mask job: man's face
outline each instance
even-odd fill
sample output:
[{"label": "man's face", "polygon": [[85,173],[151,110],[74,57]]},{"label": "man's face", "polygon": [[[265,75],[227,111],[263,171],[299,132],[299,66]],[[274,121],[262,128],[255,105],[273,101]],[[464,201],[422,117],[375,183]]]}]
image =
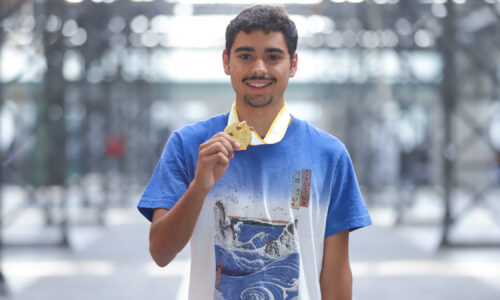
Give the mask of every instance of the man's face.
[{"label": "man's face", "polygon": [[264,107],[273,102],[284,101],[284,92],[288,83],[288,79],[294,76],[297,68],[297,54],[290,62],[290,57],[283,34],[284,33],[272,31],[266,34],[261,30],[255,30],[248,34],[242,31],[237,34],[231,49],[230,57],[224,50],[223,57],[223,61],[225,73],[231,76],[232,85],[236,93],[237,100],[242,100],[252,107]]}]

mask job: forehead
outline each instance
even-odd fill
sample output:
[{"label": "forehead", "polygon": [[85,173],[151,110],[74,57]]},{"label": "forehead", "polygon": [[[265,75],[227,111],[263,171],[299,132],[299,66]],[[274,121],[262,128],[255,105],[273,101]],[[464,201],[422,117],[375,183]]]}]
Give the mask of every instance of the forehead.
[{"label": "forehead", "polygon": [[277,48],[281,49],[288,54],[288,50],[284,36],[282,32],[278,31],[271,31],[267,33],[260,29],[258,30],[254,30],[248,33],[241,31],[236,35],[233,45],[231,49],[232,52],[239,47],[247,47],[254,48],[255,51],[264,50],[268,48]]}]

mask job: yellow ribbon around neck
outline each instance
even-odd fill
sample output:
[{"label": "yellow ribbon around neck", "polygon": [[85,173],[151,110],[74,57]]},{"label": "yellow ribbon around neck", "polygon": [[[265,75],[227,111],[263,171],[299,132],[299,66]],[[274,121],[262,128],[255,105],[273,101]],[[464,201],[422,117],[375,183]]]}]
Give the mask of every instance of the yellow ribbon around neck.
[{"label": "yellow ribbon around neck", "polygon": [[[287,108],[286,102],[282,108],[275,118],[268,131],[265,137],[261,138],[258,133],[252,130],[252,136],[250,144],[253,146],[267,144],[274,144],[280,142],[283,138],[288,128],[290,122],[291,116]],[[235,122],[240,122],[237,113],[236,106],[236,102],[234,102],[231,109],[228,120],[228,124]]]}]

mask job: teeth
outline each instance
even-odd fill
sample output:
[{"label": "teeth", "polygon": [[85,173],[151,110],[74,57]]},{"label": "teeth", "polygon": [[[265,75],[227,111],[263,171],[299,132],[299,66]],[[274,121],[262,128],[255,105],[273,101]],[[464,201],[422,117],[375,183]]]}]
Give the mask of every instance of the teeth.
[{"label": "teeth", "polygon": [[250,86],[259,88],[262,87],[269,85],[269,83],[259,83],[261,84],[255,83],[246,83]]}]

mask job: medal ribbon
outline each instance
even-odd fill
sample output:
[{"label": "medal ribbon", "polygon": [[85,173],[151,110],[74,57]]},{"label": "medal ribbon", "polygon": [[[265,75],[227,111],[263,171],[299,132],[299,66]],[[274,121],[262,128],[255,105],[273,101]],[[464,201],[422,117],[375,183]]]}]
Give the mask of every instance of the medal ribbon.
[{"label": "medal ribbon", "polygon": [[[287,130],[288,126],[290,122],[291,116],[289,112],[285,103],[280,111],[275,118],[268,131],[265,137],[262,139],[256,131],[252,129],[252,136],[250,144],[253,146],[267,144],[274,144],[280,142],[283,138]],[[236,102],[234,102],[231,109],[228,120],[228,124],[235,122],[240,122],[237,114],[236,107]]]}]

